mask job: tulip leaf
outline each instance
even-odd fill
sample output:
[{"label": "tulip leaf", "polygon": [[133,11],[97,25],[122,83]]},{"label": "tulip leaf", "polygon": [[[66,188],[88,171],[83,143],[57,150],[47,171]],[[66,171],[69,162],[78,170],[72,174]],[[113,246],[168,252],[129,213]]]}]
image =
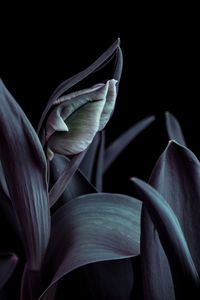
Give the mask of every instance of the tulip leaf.
[{"label": "tulip leaf", "polygon": [[[52,217],[52,226],[51,237],[44,266],[43,274],[47,288],[50,287],[65,275],[71,271],[81,266],[94,262],[117,259],[125,258],[139,255],[140,251],[140,219],[141,205],[140,201],[125,195],[100,193],[81,196],[68,202],[57,210]],[[45,293],[45,291],[39,299],[42,300]]]},{"label": "tulip leaf", "polygon": [[17,219],[15,214],[13,208],[9,193],[8,191],[6,182],[2,167],[1,162],[0,160],[0,207],[4,215],[14,231],[18,233],[18,234],[20,237],[19,232],[20,226]]},{"label": "tulip leaf", "polygon": [[[112,56],[119,47],[120,41],[121,40],[117,39],[99,58],[88,67],[82,71],[75,75],[74,75],[60,84],[56,89],[51,96],[43,113],[40,120],[38,127],[38,132],[39,134],[42,125],[46,116],[50,109],[54,101],[59,98],[62,94],[68,91],[69,89],[92,73],[99,67],[111,56]],[[117,70],[118,70],[116,75],[119,77],[120,72],[120,68],[117,64]]]},{"label": "tulip leaf", "polygon": [[[159,159],[154,169],[149,182],[164,198],[173,210],[180,224],[189,248],[193,260],[198,272],[200,272],[200,250],[199,246],[200,232],[200,225],[199,221],[200,209],[200,191],[199,187],[200,177],[200,165],[198,160],[195,156],[189,149],[174,142],[171,140],[167,147]],[[154,226],[145,208],[142,215],[142,232],[141,251],[145,289],[148,295],[151,295],[150,299],[165,299],[168,294],[168,299],[174,299],[173,286],[173,281],[171,277],[169,266],[166,256],[158,239],[155,239],[155,233]]]},{"label": "tulip leaf", "polygon": [[14,254],[12,253],[0,252],[0,289],[2,289],[2,288],[12,275],[15,269],[18,262],[18,257]]},{"label": "tulip leaf", "polygon": [[172,140],[174,140],[180,144],[186,146],[186,144],[184,136],[180,125],[178,121],[172,113],[166,112],[165,115],[166,126],[169,139]]},{"label": "tulip leaf", "polygon": [[95,182],[94,184],[98,192],[102,192],[103,186],[103,172],[104,162],[105,144],[105,133],[103,130],[101,133],[100,143],[98,151],[96,163],[95,176]]},{"label": "tulip leaf", "polygon": [[63,193],[67,187],[74,174],[77,170],[85,154],[85,152],[83,152],[73,157],[70,162],[66,166],[57,180],[51,189],[49,193],[49,199],[50,207],[53,206]]},{"label": "tulip leaf", "polygon": [[[200,288],[200,280],[189,249],[180,225],[176,216],[171,208],[161,195],[153,188],[150,185],[139,179],[134,178],[133,181],[140,196],[152,220],[159,235],[160,241],[168,259],[172,275],[175,293],[177,300],[188,299],[189,296],[199,294]],[[166,285],[167,289],[169,288],[164,278],[160,277],[160,285],[162,279],[164,280],[163,284]],[[143,256],[143,265],[148,258],[148,257]],[[165,295],[169,297],[168,290],[166,290]],[[157,273],[157,270],[155,264],[154,266]],[[143,246],[141,242],[141,250]],[[150,295],[146,294],[146,296],[148,295],[148,300]],[[158,290],[158,295],[161,292]],[[146,244],[145,247],[149,247]],[[159,289],[159,286],[156,287]]]},{"label": "tulip leaf", "polygon": [[[52,212],[62,205],[66,202],[81,195],[91,193],[95,193],[96,191],[95,187],[90,183],[80,169],[78,169],[74,174],[68,184],[63,193],[60,197],[56,204],[52,207]],[[64,170],[70,162],[69,158],[66,157],[62,155],[55,154],[50,166],[51,181],[51,185],[53,186],[60,176]]]},{"label": "tulip leaf", "polygon": [[81,170],[88,179],[95,187],[100,193],[102,191],[103,173],[104,156],[105,144],[105,131],[100,131],[102,132],[98,132],[93,141],[91,145],[89,146],[85,156],[80,167]]},{"label": "tulip leaf", "polygon": [[92,142],[86,150],[86,153],[79,167],[82,172],[91,183],[92,181],[93,175],[96,159],[96,157],[100,141],[101,132],[97,132]]},{"label": "tulip leaf", "polygon": [[105,152],[104,172],[108,171],[107,170],[117,158],[120,154],[131,141],[139,134],[145,129],[156,119],[153,115],[142,120],[135,124],[122,134],[114,141],[109,145]]},{"label": "tulip leaf", "polygon": [[50,232],[50,226],[48,200],[46,177],[46,162],[45,155],[37,135],[24,113],[1,81],[0,82],[0,145],[0,157],[5,178],[11,201],[17,218],[20,225],[21,238],[26,252],[27,260],[30,269],[35,269],[39,268],[48,243]]}]

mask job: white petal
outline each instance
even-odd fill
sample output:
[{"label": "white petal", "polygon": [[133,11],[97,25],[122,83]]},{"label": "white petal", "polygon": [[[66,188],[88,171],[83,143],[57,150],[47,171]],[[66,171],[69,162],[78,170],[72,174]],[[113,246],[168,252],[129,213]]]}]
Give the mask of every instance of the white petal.
[{"label": "white petal", "polygon": [[109,120],[112,113],[114,109],[117,95],[116,86],[117,80],[113,79],[108,81],[108,90],[106,96],[106,100],[105,104],[101,117],[100,121],[100,125],[99,130],[102,130],[106,125]]}]

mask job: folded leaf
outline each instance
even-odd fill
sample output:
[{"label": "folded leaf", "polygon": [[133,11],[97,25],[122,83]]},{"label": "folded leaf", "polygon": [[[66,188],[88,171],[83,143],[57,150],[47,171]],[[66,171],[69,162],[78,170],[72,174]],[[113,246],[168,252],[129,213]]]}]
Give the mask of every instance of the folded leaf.
[{"label": "folded leaf", "polygon": [[[153,188],[148,184],[141,180],[134,178],[133,180],[141,198],[145,205],[158,232],[160,240],[168,259],[172,275],[176,299],[188,299],[188,297],[192,295],[196,295],[196,297],[191,299],[199,299],[200,293],[200,280],[189,250],[188,246],[181,228],[177,218],[172,209],[160,194]],[[166,286],[166,290],[165,297],[169,296],[168,290],[169,286]],[[158,266],[154,265],[155,270],[157,271],[157,267]],[[145,263],[145,257],[142,258],[144,259],[143,263]],[[146,261],[150,258],[146,257]],[[164,281],[163,284],[167,284]],[[161,276],[160,280],[163,278]],[[160,293],[158,290],[158,294]]]},{"label": "folded leaf", "polygon": [[[177,217],[182,229],[192,257],[198,272],[200,271],[199,246],[199,238],[200,226],[199,222],[200,206],[199,202],[200,196],[199,184],[200,176],[199,161],[189,149],[174,142],[170,142],[168,146],[157,162],[150,179],[150,184],[160,192],[160,193],[170,205]],[[141,247],[144,282],[149,299],[156,299],[160,297],[162,299],[167,299],[167,295],[170,299],[174,299],[173,284],[167,259],[160,243],[159,239],[155,238],[155,231],[151,220],[148,215],[147,211],[144,209],[142,216],[142,234]]]},{"label": "folded leaf", "polygon": [[[140,221],[141,203],[137,200],[129,196],[114,194],[99,193],[81,196],[68,202],[57,210],[52,217],[52,229],[50,242],[44,267],[44,271],[43,275],[46,281],[47,290],[56,282],[66,274],[79,267],[93,262],[109,260],[135,256],[139,254],[140,250],[139,239],[140,241]],[[45,292],[39,299],[43,299]]]},{"label": "folded leaf", "polygon": [[153,115],[142,120],[135,124],[121,135],[114,141],[109,145],[105,152],[104,172],[108,171],[107,170],[117,158],[120,154],[131,141],[147,127],[156,119]]},{"label": "folded leaf", "polygon": [[101,134],[101,132],[97,132],[96,136],[94,137],[93,141],[89,146],[86,151],[86,153],[80,165],[80,169],[84,174],[90,182],[92,182],[93,176],[96,160],[97,153],[99,146]]},{"label": "folded leaf", "polygon": [[[39,133],[44,120],[52,105],[54,101],[60,97],[61,95],[67,91],[76,84],[85,78],[92,73],[106,61],[119,47],[120,41],[121,40],[117,39],[98,59],[87,68],[84,70],[75,75],[74,75],[60,84],[56,89],[51,96],[47,105],[43,113],[38,126],[38,133]],[[117,77],[121,77],[118,75],[121,75],[119,66],[118,68],[117,66],[118,73],[117,71]],[[119,56],[120,61],[121,63],[121,56]]]},{"label": "folded leaf", "polygon": [[[95,193],[96,191],[95,187],[89,182],[82,172],[81,172],[79,168],[72,177],[64,191],[57,202],[52,208],[52,212],[56,211],[55,210],[66,202],[81,195],[92,193]],[[56,154],[53,159],[50,166],[51,170],[50,172],[51,176],[50,180],[51,184],[52,187],[61,175],[65,168],[69,165],[70,161],[68,158],[62,155],[58,155]]]},{"label": "folded leaf", "polygon": [[77,170],[85,154],[85,152],[82,152],[71,159],[71,161],[67,164],[65,168],[55,183],[51,189],[49,193],[49,199],[50,207],[54,205],[59,198],[63,193],[67,187],[74,174]]},{"label": "folded leaf", "polygon": [[94,171],[95,171],[94,178],[95,176],[95,182],[94,184],[98,192],[102,192],[103,188],[103,174],[104,162],[105,144],[105,133],[103,130],[101,133],[100,139],[100,143],[97,155],[96,163],[96,167]]},{"label": "folded leaf", "polygon": [[14,271],[18,261],[18,257],[14,254],[12,253],[0,252],[0,290],[12,275]]},{"label": "folded leaf", "polygon": [[166,112],[165,115],[166,125],[168,136],[170,140],[174,140],[179,143],[185,146],[186,146],[186,144],[184,136],[180,125],[178,121],[174,116],[174,115],[168,112]]},{"label": "folded leaf", "polygon": [[50,230],[49,210],[48,203],[46,176],[46,161],[44,153],[38,137],[30,123],[21,109],[1,81],[0,82],[0,157],[9,193],[16,216],[20,225],[21,238],[23,242],[26,253],[29,268],[34,269],[40,268],[41,262],[45,252],[49,240]]},{"label": "folded leaf", "polygon": [[[4,215],[6,219],[9,223],[14,231],[14,232],[18,234],[18,238],[20,238],[20,232],[19,234],[20,228],[20,226],[15,214],[14,211],[10,197],[7,186],[1,163],[1,160],[0,162],[0,208]],[[5,228],[4,229],[5,231]]]}]

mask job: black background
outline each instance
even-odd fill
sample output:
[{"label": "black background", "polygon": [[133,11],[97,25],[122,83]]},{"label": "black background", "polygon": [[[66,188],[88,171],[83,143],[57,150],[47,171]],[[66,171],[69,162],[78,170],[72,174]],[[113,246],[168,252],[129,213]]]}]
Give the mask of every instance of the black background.
[{"label": "black background", "polygon": [[[62,81],[82,70],[92,63],[98,57],[120,36],[124,59],[124,65],[115,112],[106,130],[107,144],[129,127],[141,119],[152,114],[156,116],[157,121],[136,139],[125,151],[106,175],[104,186],[106,191],[127,193],[132,194],[132,186],[129,180],[130,176],[137,176],[148,180],[152,169],[158,157],[164,149],[168,141],[164,124],[164,112],[167,110],[173,113],[181,123],[188,145],[196,154],[200,153],[199,136],[199,110],[198,106],[199,98],[199,39],[198,20],[196,14],[197,8],[180,5],[149,5],[141,4],[128,7],[121,3],[110,8],[102,3],[98,3],[92,10],[86,8],[75,2],[74,7],[65,6],[49,7],[44,9],[33,7],[25,11],[22,17],[17,15],[9,17],[2,27],[1,46],[0,76],[13,96],[22,107],[35,128],[43,110],[52,92]],[[96,82],[97,72],[76,88],[87,87]],[[103,76],[108,77],[110,71],[105,68]]]},{"label": "black background", "polygon": [[[101,2],[96,2],[94,6],[88,9],[78,2],[72,7],[66,2],[64,7],[50,3],[47,8],[36,7],[22,8],[20,16],[13,6],[1,26],[0,53],[0,76],[11,93],[23,109],[34,127],[36,128],[41,115],[51,94],[60,83],[69,77],[84,69],[103,53],[119,36],[124,58],[124,65],[115,112],[106,129],[106,143],[108,144],[129,127],[141,119],[151,115],[156,115],[156,121],[145,131],[132,142],[106,174],[104,184],[104,191],[123,193],[132,195],[136,194],[129,178],[135,176],[148,180],[155,162],[166,146],[168,142],[164,121],[164,113],[167,109],[176,116],[180,122],[188,145],[199,158],[200,154],[199,131],[200,124],[199,113],[199,24],[197,8],[180,4],[137,4],[132,4],[128,8],[125,3],[114,3],[111,9]],[[88,87],[99,79],[95,73],[76,88]],[[110,69],[106,67],[101,78],[109,78]]]}]

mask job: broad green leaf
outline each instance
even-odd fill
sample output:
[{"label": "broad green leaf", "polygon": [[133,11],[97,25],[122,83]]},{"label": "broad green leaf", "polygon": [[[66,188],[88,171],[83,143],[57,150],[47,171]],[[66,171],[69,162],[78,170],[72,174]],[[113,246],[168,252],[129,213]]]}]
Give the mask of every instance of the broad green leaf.
[{"label": "broad green leaf", "polygon": [[[199,187],[200,177],[200,168],[199,161],[191,151],[185,147],[171,141],[168,145],[166,149],[160,157],[154,169],[149,182],[165,199],[173,210],[178,219],[186,240],[193,260],[198,272],[200,272],[200,249],[199,245],[200,233],[200,225],[199,221],[200,209],[200,191]],[[173,283],[168,262],[159,240],[156,238],[154,226],[146,210],[144,208],[142,216],[142,232],[141,249],[144,283],[149,299],[156,299],[160,297],[162,299],[167,299],[167,295],[171,299],[176,299],[173,290]]]},{"label": "broad green leaf", "polygon": [[2,289],[2,288],[12,275],[15,269],[18,262],[18,257],[14,254],[12,253],[0,252],[0,289]]},{"label": "broad green leaf", "polygon": [[[57,210],[52,217],[52,228],[51,237],[44,266],[43,276],[46,280],[45,284],[47,287],[46,291],[62,277],[71,271],[79,267],[93,262],[117,259],[125,258],[139,255],[140,251],[140,219],[141,205],[140,201],[128,196],[115,194],[100,193],[96,194],[84,195],[68,202]],[[45,291],[39,299],[44,299]]]},{"label": "broad green leaf", "polygon": [[26,253],[28,265],[30,269],[39,269],[49,240],[50,230],[50,221],[46,177],[46,161],[44,153],[38,137],[36,133],[22,110],[8,91],[1,80],[0,82],[0,158],[10,197],[20,228],[21,237]]},{"label": "broad green leaf", "polygon": [[[117,39],[97,60],[84,70],[75,75],[74,75],[60,84],[52,94],[42,115],[38,126],[38,132],[39,134],[42,125],[46,116],[52,105],[55,100],[59,98],[62,94],[66,92],[72,87],[79,82],[85,78],[99,68],[112,54],[116,52],[116,51],[119,47],[120,41],[121,40]],[[120,69],[117,63],[117,71],[118,69],[116,76],[119,77],[121,76]],[[121,56],[118,54],[120,62],[121,62]]]},{"label": "broad green leaf", "polygon": [[174,140],[180,144],[184,146],[186,146],[186,144],[184,136],[180,125],[178,121],[172,113],[166,112],[165,115],[166,126],[169,139],[172,140]]},{"label": "broad green leaf", "polygon": [[146,128],[156,119],[153,115],[142,120],[135,124],[130,128],[122,134],[114,141],[109,145],[105,152],[104,172],[108,171],[107,170],[117,158],[120,154],[132,140]]}]

